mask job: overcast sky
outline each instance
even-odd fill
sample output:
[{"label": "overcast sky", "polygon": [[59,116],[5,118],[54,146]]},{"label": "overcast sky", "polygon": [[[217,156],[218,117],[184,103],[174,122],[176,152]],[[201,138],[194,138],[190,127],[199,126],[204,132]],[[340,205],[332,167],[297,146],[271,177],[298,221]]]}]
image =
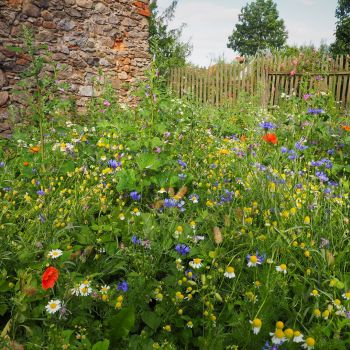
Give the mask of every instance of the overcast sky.
[{"label": "overcast sky", "polygon": [[[233,50],[226,47],[229,36],[238,20],[238,15],[243,5],[251,1],[243,0],[179,0],[174,20],[171,25],[173,27],[179,27],[182,23],[186,23],[187,25],[183,32],[183,39],[192,43],[193,47],[193,52],[190,58],[191,62],[198,65],[208,65],[217,58],[224,56],[227,61],[231,61],[236,55]],[[318,47],[322,39],[328,44],[332,43],[334,39],[333,35],[335,30],[335,11],[338,0],[275,0],[281,18],[283,18],[289,34],[288,44],[295,44],[299,45],[312,43]],[[165,9],[172,1],[170,0],[157,0],[160,10]]]}]

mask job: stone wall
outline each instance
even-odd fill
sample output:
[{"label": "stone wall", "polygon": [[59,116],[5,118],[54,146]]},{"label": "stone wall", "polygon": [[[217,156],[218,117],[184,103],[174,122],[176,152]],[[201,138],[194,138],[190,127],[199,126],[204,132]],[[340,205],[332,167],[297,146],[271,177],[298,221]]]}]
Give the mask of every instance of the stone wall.
[{"label": "stone wall", "polygon": [[70,83],[78,104],[82,105],[93,94],[92,79],[100,70],[111,79],[113,87],[119,91],[119,95],[126,97],[129,86],[143,76],[144,70],[148,67],[150,60],[148,42],[148,18],[151,14],[148,5],[150,0],[0,0],[0,133],[6,133],[9,127],[6,121],[6,109],[16,98],[10,91],[17,81],[19,73],[24,70],[28,62],[28,56],[16,53],[7,49],[8,46],[18,46],[21,41],[19,37],[23,24],[34,29],[36,42],[48,44],[48,48],[52,53],[53,59],[66,67],[60,74],[60,79]]}]

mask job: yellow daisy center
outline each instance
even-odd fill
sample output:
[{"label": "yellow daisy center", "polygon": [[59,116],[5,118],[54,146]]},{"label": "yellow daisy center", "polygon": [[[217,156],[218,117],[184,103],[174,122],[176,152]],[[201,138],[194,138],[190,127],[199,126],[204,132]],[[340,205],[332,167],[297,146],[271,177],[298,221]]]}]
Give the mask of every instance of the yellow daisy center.
[{"label": "yellow daisy center", "polygon": [[284,271],[288,268],[287,267],[286,264],[281,264],[280,267],[281,270]]},{"label": "yellow daisy center", "polygon": [[234,273],[234,268],[230,266],[229,265],[226,269],[226,272],[229,273]]},{"label": "yellow daisy center", "polygon": [[49,305],[50,309],[56,309],[57,308],[57,304],[56,303],[52,303]]},{"label": "yellow daisy center", "polygon": [[275,332],[275,336],[280,339],[284,338],[284,333],[282,329],[277,329]]},{"label": "yellow daisy center", "polygon": [[203,259],[198,258],[194,258],[196,259],[193,259],[193,262],[196,264],[200,264],[202,260]]},{"label": "yellow daisy center", "polygon": [[306,340],[306,344],[309,346],[314,346],[316,342],[314,338],[310,337],[309,336]]},{"label": "yellow daisy center", "polygon": [[287,338],[289,339],[293,337],[294,336],[294,332],[293,329],[289,328],[287,328],[284,332],[284,333],[286,337]]},{"label": "yellow daisy center", "polygon": [[262,322],[261,320],[256,318],[256,320],[255,318],[252,322],[253,327],[260,328],[262,326]]},{"label": "yellow daisy center", "polygon": [[278,321],[277,323],[276,321],[276,328],[281,330],[282,329],[284,328],[284,323],[282,321]]},{"label": "yellow daisy center", "polygon": [[252,263],[256,263],[258,260],[257,256],[254,255],[250,257],[250,262]]}]

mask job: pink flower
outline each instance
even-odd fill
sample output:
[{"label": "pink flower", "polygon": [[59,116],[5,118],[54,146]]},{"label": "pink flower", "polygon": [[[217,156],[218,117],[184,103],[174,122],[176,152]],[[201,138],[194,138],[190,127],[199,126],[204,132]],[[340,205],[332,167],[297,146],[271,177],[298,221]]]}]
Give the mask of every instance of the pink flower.
[{"label": "pink flower", "polygon": [[292,76],[294,76],[296,74],[296,70],[294,69],[291,71],[290,71],[289,75]]}]

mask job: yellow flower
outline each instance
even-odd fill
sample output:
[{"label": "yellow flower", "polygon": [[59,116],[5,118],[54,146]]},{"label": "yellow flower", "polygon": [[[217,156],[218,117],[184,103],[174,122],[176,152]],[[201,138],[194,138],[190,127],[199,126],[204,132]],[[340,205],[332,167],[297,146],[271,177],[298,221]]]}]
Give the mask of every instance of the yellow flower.
[{"label": "yellow flower", "polygon": [[309,225],[311,221],[311,220],[309,216],[305,216],[304,220],[304,224],[307,225]]}]

